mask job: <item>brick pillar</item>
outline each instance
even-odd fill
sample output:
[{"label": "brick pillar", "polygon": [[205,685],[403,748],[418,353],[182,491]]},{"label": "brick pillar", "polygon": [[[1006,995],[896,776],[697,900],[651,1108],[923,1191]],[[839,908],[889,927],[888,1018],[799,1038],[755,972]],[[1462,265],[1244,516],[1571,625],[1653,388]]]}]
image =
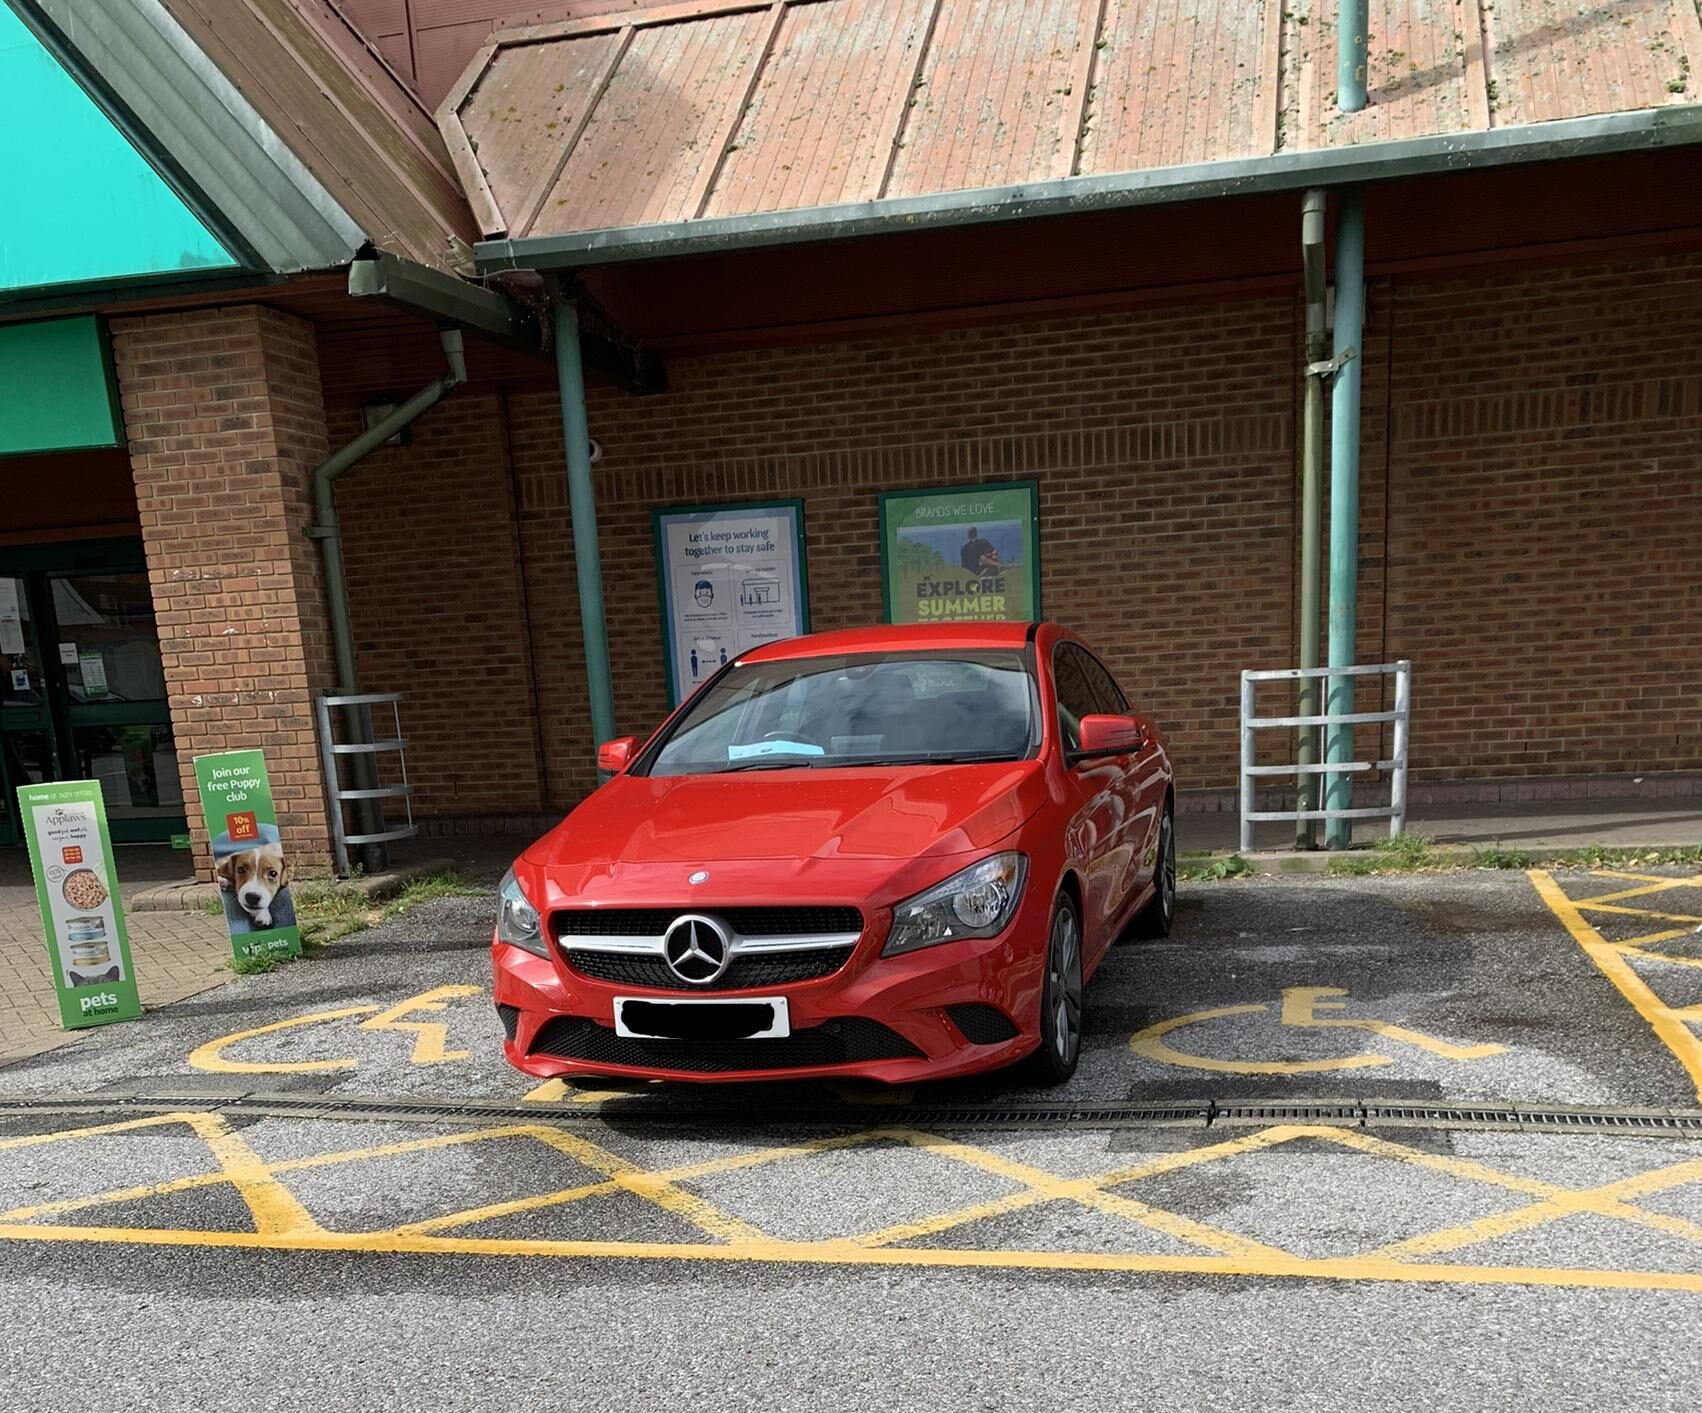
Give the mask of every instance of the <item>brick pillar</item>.
[{"label": "brick pillar", "polygon": [[257,746],[265,750],[282,838],[298,873],[328,872],[332,856],[311,697],[332,683],[330,640],[317,549],[303,533],[312,513],[311,472],[328,453],[314,327],[299,319],[264,307],[242,306],[114,320],[113,344],[179,763],[198,873],[210,878],[208,835],[194,781],[194,755]]}]

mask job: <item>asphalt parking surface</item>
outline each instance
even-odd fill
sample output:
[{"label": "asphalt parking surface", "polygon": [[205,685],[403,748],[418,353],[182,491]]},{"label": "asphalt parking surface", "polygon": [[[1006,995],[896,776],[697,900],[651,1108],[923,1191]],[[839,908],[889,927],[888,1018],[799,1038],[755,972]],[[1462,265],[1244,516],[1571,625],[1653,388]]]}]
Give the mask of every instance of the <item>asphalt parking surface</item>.
[{"label": "asphalt parking surface", "polygon": [[[1415,1100],[1518,1100],[1591,1105],[1694,1106],[1697,1084],[1586,954],[1522,873],[1464,872],[1384,878],[1239,880],[1184,888],[1172,938],[1115,947],[1088,988],[1085,1049],[1076,1078],[1054,1099],[1336,1096]],[[91,1031],[60,1050],[0,1068],[0,1094],[146,1087],[184,1079],[216,1092],[240,1089],[522,1097],[536,1085],[505,1065],[489,990],[487,901],[455,897],[428,905],[340,944],[318,961],[244,979],[131,1024]],[[1702,966],[1652,963],[1673,1008],[1702,1001]],[[953,1096],[992,1099],[1032,1096],[1015,1076],[934,1087]],[[1636,886],[1579,873],[1561,881],[1579,897]],[[1702,914],[1701,887],[1659,894],[1664,911]],[[725,1102],[723,1090],[681,1086],[669,1096],[679,1102]],[[1659,945],[1702,954],[1695,923],[1668,923],[1687,938]],[[1636,917],[1616,913],[1603,927],[1648,931]],[[1408,1039],[1358,1027],[1370,1021],[1412,1032]],[[755,1101],[792,1086],[757,1086]]]},{"label": "asphalt parking surface", "polygon": [[[1031,1408],[1043,1400],[1104,1409],[1151,1401],[1220,1408],[1692,1406],[1690,1339],[1702,1310],[1702,1145],[1694,1137],[1337,1119],[1010,1128],[925,1122],[940,1103],[1021,1107],[1040,1096],[1006,1077],[898,1092],[757,1086],[730,1097],[749,1121],[692,1115],[730,1103],[718,1088],[544,1091],[503,1064],[488,994],[485,900],[450,899],[414,911],[304,964],[256,977],[0,1070],[0,1105],[31,1095],[88,1096],[87,1112],[0,1110],[0,1394],[10,1407],[300,1408],[606,1406]],[[1686,1046],[1702,984],[1702,881],[1654,871],[1635,877],[1469,873],[1389,878],[1240,880],[1185,888],[1174,938],[1117,947],[1088,991],[1089,1038],[1076,1080],[1048,1100],[1310,1099],[1695,1109],[1699,1068]],[[260,1091],[337,1096],[446,1096],[511,1101],[508,1115],[452,1122],[360,1112],[294,1118],[221,1098]],[[169,1090],[206,1097],[173,1109],[127,1107],[126,1097]],[[813,1124],[762,1123],[763,1111],[812,1106]]]}]

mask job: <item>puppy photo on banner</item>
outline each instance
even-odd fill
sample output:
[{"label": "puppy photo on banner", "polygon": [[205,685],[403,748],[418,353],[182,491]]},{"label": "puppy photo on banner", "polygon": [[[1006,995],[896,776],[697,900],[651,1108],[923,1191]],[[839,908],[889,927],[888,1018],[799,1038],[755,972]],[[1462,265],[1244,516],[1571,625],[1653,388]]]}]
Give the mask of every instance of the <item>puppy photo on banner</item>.
[{"label": "puppy photo on banner", "polygon": [[218,889],[234,955],[238,960],[300,954],[300,935],[290,888],[291,863],[279,832],[263,752],[251,750],[196,757],[195,766]]}]

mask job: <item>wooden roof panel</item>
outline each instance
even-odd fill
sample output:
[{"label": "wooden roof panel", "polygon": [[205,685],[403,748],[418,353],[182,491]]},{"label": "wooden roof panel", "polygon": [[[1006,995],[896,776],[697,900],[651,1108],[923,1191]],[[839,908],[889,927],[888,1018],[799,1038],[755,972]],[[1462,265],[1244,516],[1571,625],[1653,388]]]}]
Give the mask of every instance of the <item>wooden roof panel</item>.
[{"label": "wooden roof panel", "polygon": [[[1335,110],[1335,6],[1325,0],[680,0],[671,4],[503,31],[494,36],[437,111],[452,154],[473,139],[493,202],[469,191],[487,234],[523,238],[944,193],[1438,135],[1694,101],[1692,66],[1702,73],[1702,29],[1693,0],[1372,0],[1367,109],[1351,116]],[[536,183],[553,171],[560,176],[538,202]],[[504,95],[494,118],[488,95]]]}]

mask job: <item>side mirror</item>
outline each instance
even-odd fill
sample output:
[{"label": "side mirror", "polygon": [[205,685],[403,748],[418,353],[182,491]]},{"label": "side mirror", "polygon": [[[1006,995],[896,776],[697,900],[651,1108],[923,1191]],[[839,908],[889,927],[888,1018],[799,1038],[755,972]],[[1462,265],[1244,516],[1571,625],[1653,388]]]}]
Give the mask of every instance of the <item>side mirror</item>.
[{"label": "side mirror", "polygon": [[631,763],[637,752],[638,740],[633,735],[602,742],[597,751],[597,767],[600,772],[611,775],[623,772]]},{"label": "side mirror", "polygon": [[1073,755],[1076,760],[1087,757],[1131,754],[1140,750],[1146,744],[1147,734],[1142,723],[1132,715],[1090,714],[1080,719],[1079,729],[1080,745]]}]

